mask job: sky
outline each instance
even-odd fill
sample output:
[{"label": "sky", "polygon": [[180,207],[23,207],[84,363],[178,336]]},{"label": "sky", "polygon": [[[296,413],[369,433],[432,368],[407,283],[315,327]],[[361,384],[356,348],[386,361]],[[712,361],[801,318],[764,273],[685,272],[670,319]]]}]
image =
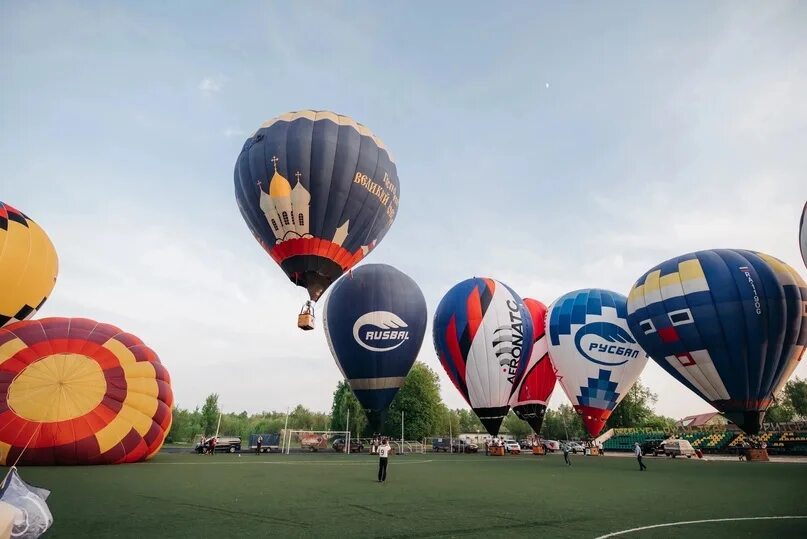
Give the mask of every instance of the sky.
[{"label": "sky", "polygon": [[[771,2],[512,2],[496,7],[487,2],[195,2],[192,6],[167,2],[0,2],[0,199],[20,209],[45,228],[59,252],[60,272],[56,288],[38,316],[84,316],[133,332],[156,351],[171,373],[177,405],[192,408],[216,391],[225,411],[282,410],[299,403],[327,411],[340,375],[320,326],[310,333],[296,329],[296,316],[308,294],[292,284],[253,239],[235,204],[233,166],[245,139],[264,121],[292,110],[325,109],[348,115],[372,129],[395,154],[402,199],[396,222],[366,261],[392,264],[419,282],[431,313],[451,286],[471,276],[489,276],[547,304],[571,289],[600,287],[626,294],[636,279],[659,262],[684,253],[706,248],[747,248],[772,254],[807,275],[798,251],[797,226],[807,194],[807,32],[807,3]],[[656,412],[677,418],[712,409],[651,361],[640,378],[659,396]],[[429,329],[418,358],[439,373],[443,399],[452,407],[467,407],[436,359]],[[568,402],[558,385],[550,405]],[[795,375],[807,376],[803,361]]]}]

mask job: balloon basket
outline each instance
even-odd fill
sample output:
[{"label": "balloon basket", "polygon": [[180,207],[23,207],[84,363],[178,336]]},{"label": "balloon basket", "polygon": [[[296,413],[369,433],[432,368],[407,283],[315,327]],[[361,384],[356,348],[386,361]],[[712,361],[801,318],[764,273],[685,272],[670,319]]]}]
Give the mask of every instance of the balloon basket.
[{"label": "balloon basket", "polygon": [[305,331],[313,330],[315,326],[314,319],[314,314],[312,302],[308,301],[303,307],[298,317],[297,327]]},{"label": "balloon basket", "polygon": [[489,449],[489,455],[492,456],[503,456],[505,455],[505,451],[503,446],[494,446]]},{"label": "balloon basket", "polygon": [[593,456],[599,456],[600,454],[599,449],[595,447],[591,447],[586,449],[586,455]]},{"label": "balloon basket", "polygon": [[766,462],[770,460],[768,454],[767,449],[757,448],[750,448],[745,451],[745,460],[750,462],[751,461],[755,461]]},{"label": "balloon basket", "polygon": [[534,446],[532,449],[532,454],[535,455],[544,455],[546,454],[545,450],[543,446]]}]

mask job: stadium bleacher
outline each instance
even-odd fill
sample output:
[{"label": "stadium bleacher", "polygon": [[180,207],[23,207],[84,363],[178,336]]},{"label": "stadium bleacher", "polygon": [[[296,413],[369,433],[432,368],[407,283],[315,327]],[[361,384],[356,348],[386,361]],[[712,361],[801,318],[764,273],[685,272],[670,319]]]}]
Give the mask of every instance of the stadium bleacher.
[{"label": "stadium bleacher", "polygon": [[[614,430],[614,435],[603,444],[605,450],[620,451],[632,451],[636,441],[640,444],[651,439],[665,439],[672,436],[680,437],[689,441],[693,447],[710,453],[731,452],[742,445],[747,438],[742,432],[726,430],[695,430],[679,433],[669,433],[661,431],[642,429],[619,428]],[[807,431],[786,431],[780,432],[766,431],[755,437],[761,442],[766,442],[770,454],[789,455],[807,455]]]}]

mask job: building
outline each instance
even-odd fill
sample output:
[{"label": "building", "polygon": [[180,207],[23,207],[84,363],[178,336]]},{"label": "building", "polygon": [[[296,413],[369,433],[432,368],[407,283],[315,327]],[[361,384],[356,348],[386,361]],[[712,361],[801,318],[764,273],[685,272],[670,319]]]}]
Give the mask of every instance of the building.
[{"label": "building", "polygon": [[710,412],[710,413],[688,416],[677,422],[677,426],[684,428],[724,427],[731,422],[718,412]]}]

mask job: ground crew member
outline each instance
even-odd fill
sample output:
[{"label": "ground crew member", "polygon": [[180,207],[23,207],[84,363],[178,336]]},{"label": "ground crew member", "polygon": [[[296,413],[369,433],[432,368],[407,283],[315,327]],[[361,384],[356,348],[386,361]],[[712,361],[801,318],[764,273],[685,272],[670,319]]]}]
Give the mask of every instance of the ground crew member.
[{"label": "ground crew member", "polygon": [[647,467],[643,464],[642,457],[642,451],[640,446],[638,442],[636,442],[635,445],[634,452],[640,466],[640,471],[645,471]]},{"label": "ground crew member", "polygon": [[386,474],[388,462],[388,457],[391,447],[388,443],[387,438],[382,438],[380,447],[379,445],[377,449],[379,457],[378,482],[385,482],[386,478]]}]

